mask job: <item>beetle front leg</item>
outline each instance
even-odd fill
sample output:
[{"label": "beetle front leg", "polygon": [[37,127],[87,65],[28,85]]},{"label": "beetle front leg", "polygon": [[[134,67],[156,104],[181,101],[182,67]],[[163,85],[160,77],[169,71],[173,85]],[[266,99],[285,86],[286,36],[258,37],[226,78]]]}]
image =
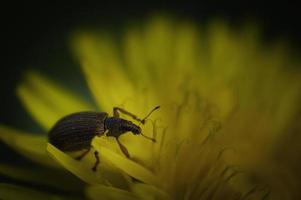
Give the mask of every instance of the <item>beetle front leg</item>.
[{"label": "beetle front leg", "polygon": [[119,117],[119,112],[129,116],[131,117],[135,120],[143,124],[144,124],[144,120],[141,120],[140,118],[133,114],[123,109],[118,107],[114,107],[113,110],[113,116],[115,117]]},{"label": "beetle front leg", "polygon": [[130,156],[126,147],[120,143],[119,139],[120,138],[116,137],[117,142],[121,150],[126,157],[129,158]]}]

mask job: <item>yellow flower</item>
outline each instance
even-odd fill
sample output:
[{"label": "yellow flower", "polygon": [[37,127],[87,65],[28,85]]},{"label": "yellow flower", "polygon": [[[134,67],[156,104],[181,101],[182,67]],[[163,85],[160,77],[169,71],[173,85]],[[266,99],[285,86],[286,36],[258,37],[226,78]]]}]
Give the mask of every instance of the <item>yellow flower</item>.
[{"label": "yellow flower", "polygon": [[[141,129],[147,136],[156,138],[156,143],[139,136],[128,133],[121,136],[121,141],[127,148],[131,156],[129,160],[124,156],[113,138],[105,137],[96,137],[92,142],[92,147],[100,153],[100,166],[95,173],[91,169],[95,162],[93,153],[88,154],[82,161],[78,161],[47,142],[45,135],[34,135],[22,132],[3,125],[0,126],[1,139],[22,154],[30,159],[50,167],[58,168],[62,166],[88,184],[84,192],[91,199],[266,199],[270,195],[272,199],[290,199],[298,196],[295,189],[282,185],[286,175],[280,175],[281,166],[273,156],[281,147],[281,141],[292,129],[291,124],[300,109],[300,72],[287,66],[290,58],[281,45],[271,48],[265,48],[260,45],[255,28],[251,26],[236,32],[230,30],[224,23],[218,22],[213,23],[203,32],[199,31],[195,25],[187,22],[175,21],[160,16],[151,18],[144,26],[129,26],[118,40],[109,34],[100,31],[78,32],[73,36],[72,45],[76,58],[80,63],[87,82],[98,108],[95,108],[80,97],[36,72],[28,72],[25,79],[19,86],[17,92],[24,105],[32,116],[47,132],[56,121],[67,114],[85,110],[105,112],[112,114],[112,107],[119,106],[141,117],[145,116],[154,106],[161,105],[161,109],[155,112]],[[298,186],[300,180],[291,180],[291,184]],[[46,149],[51,156],[57,160],[60,166],[47,155]]]}]

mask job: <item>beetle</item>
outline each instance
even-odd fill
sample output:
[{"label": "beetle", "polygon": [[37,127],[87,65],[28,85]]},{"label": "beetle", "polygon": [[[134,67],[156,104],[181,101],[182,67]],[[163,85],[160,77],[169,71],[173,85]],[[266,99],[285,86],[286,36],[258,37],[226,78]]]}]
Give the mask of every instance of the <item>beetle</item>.
[{"label": "beetle", "polygon": [[[128,159],[130,156],[126,147],[120,143],[119,138],[121,135],[127,132],[131,132],[135,135],[141,135],[155,142],[155,139],[147,136],[143,134],[139,125],[141,124],[145,124],[145,120],[150,116],[153,111],[157,110],[161,106],[157,106],[153,109],[152,109],[146,117],[142,119],[139,118],[135,115],[121,108],[117,107],[113,107],[113,116],[111,117],[105,112],[95,112],[89,111],[83,112],[79,112],[68,115],[59,120],[52,128],[49,132],[48,137],[49,142],[57,148],[65,152],[79,151],[83,150],[83,153],[74,159],[80,160],[86,155],[88,154],[91,149],[91,144],[92,140],[95,136],[99,137],[105,135],[109,137],[115,137],[118,144],[121,150]],[[120,118],[119,112],[129,116],[140,123],[138,126],[131,121]],[[96,161],[92,169],[95,172],[99,163],[99,154],[95,149],[94,154]]]}]

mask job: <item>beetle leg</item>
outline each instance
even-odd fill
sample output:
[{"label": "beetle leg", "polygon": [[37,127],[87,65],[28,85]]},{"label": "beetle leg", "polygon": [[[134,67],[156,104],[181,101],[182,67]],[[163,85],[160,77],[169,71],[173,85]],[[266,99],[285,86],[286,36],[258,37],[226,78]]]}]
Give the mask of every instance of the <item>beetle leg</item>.
[{"label": "beetle leg", "polygon": [[97,150],[96,152],[95,150],[94,155],[96,159],[96,161],[92,169],[94,172],[97,170],[97,166],[98,166],[100,161],[99,156],[99,154]]},{"label": "beetle leg", "polygon": [[90,146],[89,148],[80,155],[75,158],[76,160],[80,160],[89,153],[89,152],[91,148]]},{"label": "beetle leg", "polygon": [[130,156],[126,147],[120,143],[119,139],[120,138],[116,137],[117,142],[121,150],[126,157],[129,158]]},{"label": "beetle leg", "polygon": [[133,118],[135,120],[143,124],[144,124],[144,120],[142,120],[135,115],[123,109],[118,107],[114,107],[113,110],[113,116],[115,117],[119,117],[119,112],[129,116]]},{"label": "beetle leg", "polygon": [[[109,132],[109,130],[105,130],[103,134],[105,136],[107,136]],[[99,138],[101,135],[98,135]]]}]

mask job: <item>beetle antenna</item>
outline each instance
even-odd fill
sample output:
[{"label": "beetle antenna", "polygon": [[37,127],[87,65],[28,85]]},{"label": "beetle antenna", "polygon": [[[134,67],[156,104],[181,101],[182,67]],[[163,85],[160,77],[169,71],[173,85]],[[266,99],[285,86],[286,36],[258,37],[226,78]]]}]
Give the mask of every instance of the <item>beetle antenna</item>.
[{"label": "beetle antenna", "polygon": [[[141,120],[140,123],[144,124],[146,119],[156,110],[160,108],[160,106],[157,106],[149,112],[148,115]],[[154,138],[149,137],[145,135],[142,133],[140,133],[142,136],[150,140],[152,140],[152,142],[156,142],[156,139]]]},{"label": "beetle antenna", "polygon": [[149,137],[141,133],[140,133],[142,136],[150,140],[152,140],[152,142],[156,142],[156,139],[154,138]]},{"label": "beetle antenna", "polygon": [[149,112],[148,115],[141,120],[140,123],[144,124],[146,119],[156,110],[160,108],[160,106],[157,106]]}]

